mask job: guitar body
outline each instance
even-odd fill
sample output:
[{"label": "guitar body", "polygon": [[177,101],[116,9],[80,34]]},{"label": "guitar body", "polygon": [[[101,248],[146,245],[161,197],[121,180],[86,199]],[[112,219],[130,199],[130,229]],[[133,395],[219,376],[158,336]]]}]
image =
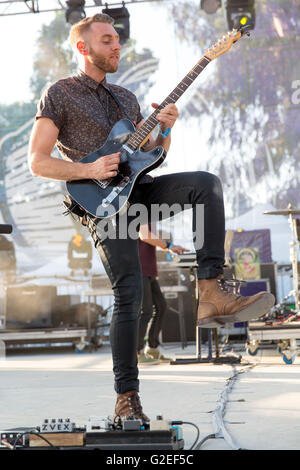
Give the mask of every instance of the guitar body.
[{"label": "guitar body", "polygon": [[131,193],[135,185],[140,177],[158,166],[162,163],[165,157],[165,152],[163,148],[159,146],[148,152],[142,152],[139,148],[134,150],[126,146],[126,142],[136,129],[129,119],[122,119],[114,125],[104,145],[99,149],[80,160],[80,163],[91,163],[104,156],[114,153],[121,152],[119,168],[119,174],[115,177],[108,180],[96,181],[98,180],[78,180],[70,181],[66,183],[67,190],[71,198],[79,204],[88,213],[101,219],[113,216],[126,206]]}]

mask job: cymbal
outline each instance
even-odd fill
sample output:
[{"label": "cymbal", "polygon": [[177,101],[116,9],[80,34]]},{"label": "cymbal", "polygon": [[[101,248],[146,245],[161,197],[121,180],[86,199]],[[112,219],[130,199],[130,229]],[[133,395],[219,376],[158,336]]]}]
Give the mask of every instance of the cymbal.
[{"label": "cymbal", "polygon": [[269,215],[282,215],[286,216],[293,215],[300,215],[300,209],[296,209],[289,208],[285,209],[274,211],[265,211],[264,214]]}]

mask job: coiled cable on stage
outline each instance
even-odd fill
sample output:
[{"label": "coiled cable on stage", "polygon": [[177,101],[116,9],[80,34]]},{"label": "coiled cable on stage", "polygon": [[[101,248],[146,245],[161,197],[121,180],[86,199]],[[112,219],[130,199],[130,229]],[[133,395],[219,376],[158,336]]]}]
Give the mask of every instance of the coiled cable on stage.
[{"label": "coiled cable on stage", "polygon": [[199,450],[203,443],[209,439],[214,438],[223,438],[230,447],[234,450],[245,450],[236,444],[230,435],[226,428],[223,420],[226,410],[226,405],[228,400],[228,396],[232,389],[239,375],[248,371],[257,365],[256,364],[252,364],[240,370],[236,370],[235,366],[232,365],[234,372],[232,376],[227,379],[227,383],[221,395],[216,408],[212,413],[212,421],[215,433],[207,436],[201,440],[199,444],[195,448],[195,450]]}]

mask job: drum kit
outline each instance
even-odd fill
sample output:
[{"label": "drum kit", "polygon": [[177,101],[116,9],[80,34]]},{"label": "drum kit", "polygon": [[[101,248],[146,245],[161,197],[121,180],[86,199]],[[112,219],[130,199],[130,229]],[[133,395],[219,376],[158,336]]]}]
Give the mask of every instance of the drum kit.
[{"label": "drum kit", "polygon": [[292,265],[293,287],[294,287],[281,301],[281,302],[273,307],[273,311],[280,311],[284,304],[287,299],[294,296],[295,302],[295,308],[293,311],[294,315],[288,318],[287,323],[300,317],[300,287],[299,283],[300,277],[298,263],[298,252],[300,244],[300,219],[295,216],[300,216],[300,209],[294,209],[290,203],[286,209],[271,211],[265,211],[264,214],[269,215],[280,215],[287,216],[289,223],[291,232],[290,251],[290,260]]}]

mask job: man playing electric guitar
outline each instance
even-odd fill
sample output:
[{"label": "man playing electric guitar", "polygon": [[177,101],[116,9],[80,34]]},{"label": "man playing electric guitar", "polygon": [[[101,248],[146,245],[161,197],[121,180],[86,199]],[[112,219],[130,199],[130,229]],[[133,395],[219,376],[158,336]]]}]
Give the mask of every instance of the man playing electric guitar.
[{"label": "man playing electric guitar", "polygon": [[[41,97],[30,141],[29,164],[33,176],[65,181],[104,180],[117,176],[120,159],[120,152],[106,155],[90,163],[82,163],[81,159],[103,145],[115,123],[121,119],[128,118],[140,128],[144,123],[136,97],[128,90],[106,82],[106,74],[117,71],[120,54],[119,38],[113,26],[113,20],[107,15],[97,14],[72,26],[70,34],[70,42],[78,58],[80,68],[78,75],[60,80],[49,87]],[[186,204],[193,205],[193,233],[197,232],[196,205],[204,205],[204,244],[196,247],[198,267],[199,291],[198,324],[203,327],[217,327],[229,322],[250,320],[266,313],[273,306],[274,298],[270,293],[260,293],[248,298],[231,294],[223,278],[225,225],[222,187],[219,178],[207,172],[199,171],[159,176],[154,179],[145,174],[134,188],[130,197],[130,204],[140,203],[149,211],[154,204],[180,205],[183,209]],[[115,301],[110,334],[117,401],[115,407],[115,415],[123,418],[131,416],[144,422],[150,422],[142,408],[138,393],[139,389],[137,358],[138,325],[143,289],[138,250],[138,237],[108,237],[101,239],[97,230],[97,220],[86,213],[85,219],[112,285]],[[178,117],[178,110],[173,102],[159,111],[156,117],[160,124],[160,133],[155,141],[150,137],[144,146],[145,151],[160,145],[168,152],[171,140],[171,131]],[[52,158],[51,153],[55,143],[63,159]],[[116,228],[123,216],[115,218]]]}]

